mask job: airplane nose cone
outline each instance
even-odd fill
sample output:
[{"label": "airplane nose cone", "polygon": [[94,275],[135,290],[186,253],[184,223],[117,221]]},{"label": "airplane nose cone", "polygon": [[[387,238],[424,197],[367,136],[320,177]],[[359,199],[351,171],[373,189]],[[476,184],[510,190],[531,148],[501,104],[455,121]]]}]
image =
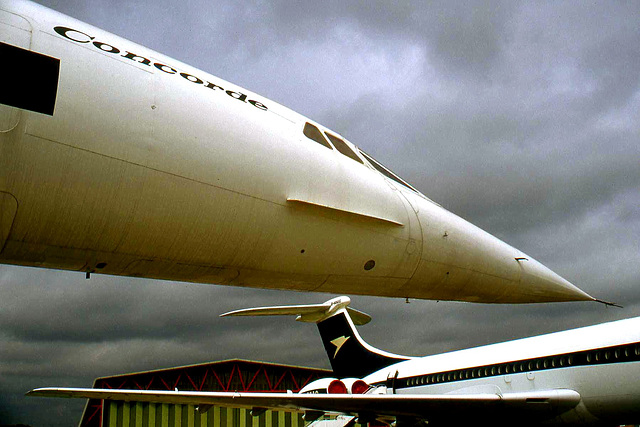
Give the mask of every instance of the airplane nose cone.
[{"label": "airplane nose cone", "polygon": [[594,301],[595,299],[529,256],[450,212],[440,207],[424,202],[420,207],[418,215],[423,234],[423,244],[420,261],[414,275],[402,290],[406,296],[417,298],[464,301],[486,303],[536,303],[578,301]]},{"label": "airplane nose cone", "polygon": [[514,258],[521,269],[521,274],[520,285],[523,292],[530,294],[532,298],[538,299],[542,302],[548,301],[591,301],[595,299],[537,261],[525,255]]}]

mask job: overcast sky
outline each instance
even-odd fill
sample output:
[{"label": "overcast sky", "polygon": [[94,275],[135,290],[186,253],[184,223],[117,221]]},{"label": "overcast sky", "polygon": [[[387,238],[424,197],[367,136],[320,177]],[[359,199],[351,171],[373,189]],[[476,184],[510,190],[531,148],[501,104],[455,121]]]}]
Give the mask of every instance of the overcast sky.
[{"label": "overcast sky", "polygon": [[[268,1],[40,1],[47,6],[168,55],[283,104],[344,135],[441,205],[534,257],[593,296],[625,305],[623,310],[591,303],[503,306],[358,297],[352,297],[354,307],[374,315],[374,320],[359,331],[371,344],[396,353],[423,355],[640,315],[640,2],[442,2],[324,1],[302,2]],[[65,426],[78,422],[84,402],[22,398],[25,391],[40,386],[90,386],[96,377],[232,358],[242,358],[328,368],[315,327],[288,319],[217,318],[225,311],[259,305],[321,302],[335,295],[265,291],[93,275],[18,267],[0,266],[0,423]]]}]

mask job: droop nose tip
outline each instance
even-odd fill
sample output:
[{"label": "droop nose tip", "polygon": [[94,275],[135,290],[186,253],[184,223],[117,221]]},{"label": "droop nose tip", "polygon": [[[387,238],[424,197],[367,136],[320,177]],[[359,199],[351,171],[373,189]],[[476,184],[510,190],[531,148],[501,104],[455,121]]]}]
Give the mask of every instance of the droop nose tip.
[{"label": "droop nose tip", "polygon": [[521,285],[532,292],[532,294],[539,297],[541,302],[587,301],[596,301],[594,298],[571,283],[540,263],[531,258],[515,258],[522,268]]}]

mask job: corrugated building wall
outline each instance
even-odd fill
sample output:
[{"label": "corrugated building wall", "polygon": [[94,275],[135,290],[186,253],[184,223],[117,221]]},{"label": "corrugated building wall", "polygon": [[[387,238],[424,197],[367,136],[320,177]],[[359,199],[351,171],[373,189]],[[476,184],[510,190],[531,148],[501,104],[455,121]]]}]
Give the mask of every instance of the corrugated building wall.
[{"label": "corrugated building wall", "polygon": [[[308,383],[319,378],[332,376],[332,371],[328,370],[235,359],[195,365],[99,378],[94,381],[94,388],[150,390],[213,391],[264,392],[297,392]],[[212,407],[205,412],[200,412],[192,405],[155,404],[151,403],[103,401],[90,399],[87,403],[79,427],[304,427],[304,422],[301,414],[282,411],[268,411],[254,418],[247,409],[235,408]]]},{"label": "corrugated building wall", "polygon": [[304,422],[301,414],[281,411],[268,411],[256,417],[252,416],[249,410],[238,408],[212,407],[207,412],[201,413],[192,405],[155,404],[151,403],[105,401],[103,427],[304,427]]}]

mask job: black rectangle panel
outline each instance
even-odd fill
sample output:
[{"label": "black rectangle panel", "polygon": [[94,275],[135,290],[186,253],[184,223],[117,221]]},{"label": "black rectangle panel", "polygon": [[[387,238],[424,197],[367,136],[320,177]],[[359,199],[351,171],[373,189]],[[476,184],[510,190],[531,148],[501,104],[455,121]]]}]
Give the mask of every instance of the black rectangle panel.
[{"label": "black rectangle panel", "polygon": [[0,91],[0,103],[19,108],[53,116],[56,100],[58,85],[60,60],[52,57],[0,42]]}]

